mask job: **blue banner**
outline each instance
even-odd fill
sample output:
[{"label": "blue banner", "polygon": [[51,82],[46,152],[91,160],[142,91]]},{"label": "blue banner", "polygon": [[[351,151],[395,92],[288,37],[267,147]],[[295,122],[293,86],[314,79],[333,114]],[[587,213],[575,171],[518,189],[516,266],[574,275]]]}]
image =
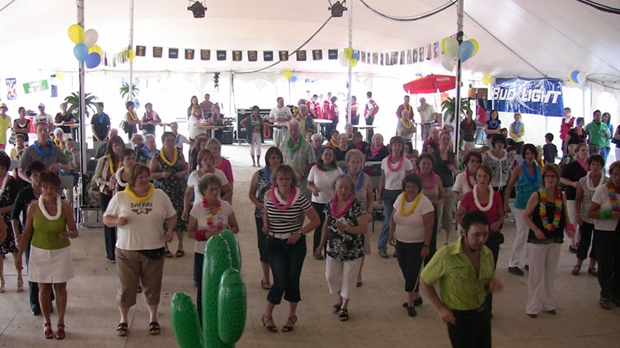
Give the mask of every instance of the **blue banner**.
[{"label": "blue banner", "polygon": [[564,108],[562,92],[562,84],[561,80],[547,79],[522,79],[518,78],[504,79],[498,78],[492,88],[493,93],[492,98],[496,103],[498,110],[502,112],[519,112],[529,114],[536,114],[546,116],[562,117]]}]

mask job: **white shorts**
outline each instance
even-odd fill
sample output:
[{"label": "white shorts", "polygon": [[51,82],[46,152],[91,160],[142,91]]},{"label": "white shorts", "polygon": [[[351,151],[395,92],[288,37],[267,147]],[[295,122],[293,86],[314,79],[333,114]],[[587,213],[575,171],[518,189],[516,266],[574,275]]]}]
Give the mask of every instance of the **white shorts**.
[{"label": "white shorts", "polygon": [[286,128],[274,128],[273,131],[274,132],[273,136],[273,140],[276,144],[280,144],[284,142],[288,135],[288,129]]}]

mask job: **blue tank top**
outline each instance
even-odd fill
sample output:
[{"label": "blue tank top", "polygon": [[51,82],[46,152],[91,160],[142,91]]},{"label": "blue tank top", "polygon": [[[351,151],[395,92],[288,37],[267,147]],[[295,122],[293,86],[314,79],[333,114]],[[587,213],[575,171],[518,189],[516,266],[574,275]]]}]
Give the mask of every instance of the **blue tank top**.
[{"label": "blue tank top", "polygon": [[528,201],[530,197],[534,192],[540,188],[542,182],[539,167],[534,163],[535,170],[535,174],[533,179],[528,178],[529,173],[527,171],[527,167],[522,163],[522,172],[517,181],[517,192],[515,200],[514,207],[518,209],[525,209]]}]

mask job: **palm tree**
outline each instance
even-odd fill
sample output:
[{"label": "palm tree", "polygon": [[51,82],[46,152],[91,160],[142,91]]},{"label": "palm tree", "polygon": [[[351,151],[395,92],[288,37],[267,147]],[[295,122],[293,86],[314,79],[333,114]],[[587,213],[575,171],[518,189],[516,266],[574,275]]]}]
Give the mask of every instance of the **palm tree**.
[{"label": "palm tree", "polygon": [[[77,116],[80,110],[80,96],[78,92],[74,92],[65,98],[64,102],[67,106],[67,112],[75,116]],[[96,112],[95,105],[95,100],[99,100],[97,97],[89,93],[85,93],[85,117],[79,117],[80,121],[84,119],[90,115],[89,111],[94,114]]]},{"label": "palm tree", "polygon": [[[129,93],[129,86],[127,82],[124,82],[120,88],[119,91],[122,98],[126,98],[126,97]],[[140,91],[138,87],[134,84],[132,84],[132,90],[131,97],[132,100],[136,98]]]},{"label": "palm tree", "polygon": [[[456,106],[455,98],[448,98],[441,103],[444,120],[448,120],[450,117],[450,123],[454,123],[454,117]],[[464,98],[461,101],[461,115],[465,115],[468,112],[472,112],[469,100],[470,99]]]}]

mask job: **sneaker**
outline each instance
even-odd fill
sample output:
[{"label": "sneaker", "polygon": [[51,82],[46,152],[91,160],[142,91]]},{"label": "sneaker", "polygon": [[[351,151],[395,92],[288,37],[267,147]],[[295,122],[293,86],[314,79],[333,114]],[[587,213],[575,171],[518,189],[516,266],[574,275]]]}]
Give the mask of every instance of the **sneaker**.
[{"label": "sneaker", "polygon": [[379,253],[378,253],[381,258],[389,258],[389,257],[386,251],[384,250],[380,250]]},{"label": "sneaker", "polygon": [[511,273],[518,276],[523,276],[524,274],[524,272],[518,267],[509,267],[508,269],[509,273]]}]

